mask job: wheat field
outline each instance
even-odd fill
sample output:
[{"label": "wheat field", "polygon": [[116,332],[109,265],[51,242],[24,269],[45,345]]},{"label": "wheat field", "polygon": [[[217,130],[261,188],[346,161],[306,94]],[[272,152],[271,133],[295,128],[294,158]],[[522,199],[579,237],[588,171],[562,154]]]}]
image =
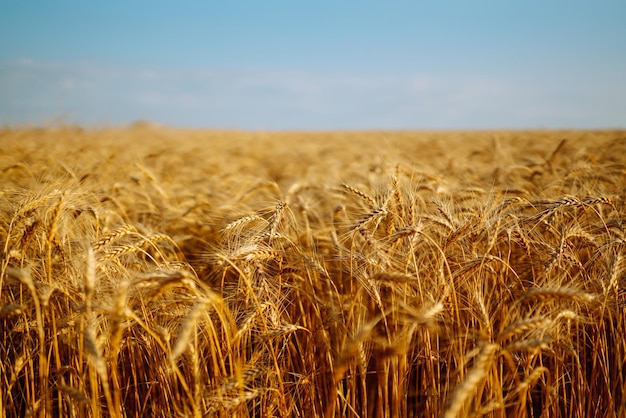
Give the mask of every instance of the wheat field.
[{"label": "wheat field", "polygon": [[86,130],[74,127],[1,129],[0,133],[0,410],[3,416],[130,417],[140,416],[303,417],[626,417],[626,243],[625,239],[626,135],[624,131],[258,133],[179,130],[139,123],[130,127]]}]

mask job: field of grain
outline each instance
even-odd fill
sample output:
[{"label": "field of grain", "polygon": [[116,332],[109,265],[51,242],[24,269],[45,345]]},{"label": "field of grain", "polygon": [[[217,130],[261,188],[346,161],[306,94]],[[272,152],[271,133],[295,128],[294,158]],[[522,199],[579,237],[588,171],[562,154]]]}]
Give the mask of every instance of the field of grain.
[{"label": "field of grain", "polygon": [[626,417],[626,243],[625,239],[626,131],[261,133],[190,131],[138,124],[129,128],[90,130],[76,128],[6,129],[0,131],[0,405],[1,416],[133,417],[137,416],[432,417]]}]

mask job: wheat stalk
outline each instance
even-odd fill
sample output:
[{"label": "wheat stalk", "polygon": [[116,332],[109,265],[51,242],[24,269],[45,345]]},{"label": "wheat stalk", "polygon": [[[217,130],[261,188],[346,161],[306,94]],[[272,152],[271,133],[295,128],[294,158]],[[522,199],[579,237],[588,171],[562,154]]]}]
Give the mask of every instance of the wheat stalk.
[{"label": "wheat stalk", "polygon": [[458,417],[462,412],[470,396],[472,395],[479,385],[487,376],[492,366],[493,360],[499,349],[499,345],[495,344],[485,344],[480,350],[479,354],[475,360],[472,368],[462,383],[457,386],[448,402],[447,407],[443,414],[443,418],[451,418]]}]

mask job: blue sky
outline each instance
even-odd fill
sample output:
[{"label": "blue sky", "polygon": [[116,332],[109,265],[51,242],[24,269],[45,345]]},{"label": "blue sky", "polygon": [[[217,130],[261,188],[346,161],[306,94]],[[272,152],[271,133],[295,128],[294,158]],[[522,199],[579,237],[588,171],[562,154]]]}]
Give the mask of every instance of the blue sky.
[{"label": "blue sky", "polygon": [[0,124],[76,123],[88,126],[118,125],[143,120],[180,127],[233,128],[254,130],[581,128],[626,128],[626,1],[529,0],[523,1],[365,1],[168,1],[56,1],[0,0]]}]

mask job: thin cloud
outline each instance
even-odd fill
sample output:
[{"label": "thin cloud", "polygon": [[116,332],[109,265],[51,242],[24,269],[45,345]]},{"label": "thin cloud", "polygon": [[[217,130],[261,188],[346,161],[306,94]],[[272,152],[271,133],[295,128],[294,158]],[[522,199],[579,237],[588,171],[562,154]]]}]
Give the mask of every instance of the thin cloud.
[{"label": "thin cloud", "polygon": [[622,115],[626,113],[626,87],[612,81],[574,78],[490,77],[474,75],[416,73],[400,75],[339,74],[296,71],[189,69],[162,70],[103,66],[94,63],[57,64],[24,59],[0,66],[0,124],[40,124],[60,118],[70,123],[89,124],[124,124],[140,119],[176,126],[257,129],[454,129],[565,127],[577,128],[624,127]]}]

